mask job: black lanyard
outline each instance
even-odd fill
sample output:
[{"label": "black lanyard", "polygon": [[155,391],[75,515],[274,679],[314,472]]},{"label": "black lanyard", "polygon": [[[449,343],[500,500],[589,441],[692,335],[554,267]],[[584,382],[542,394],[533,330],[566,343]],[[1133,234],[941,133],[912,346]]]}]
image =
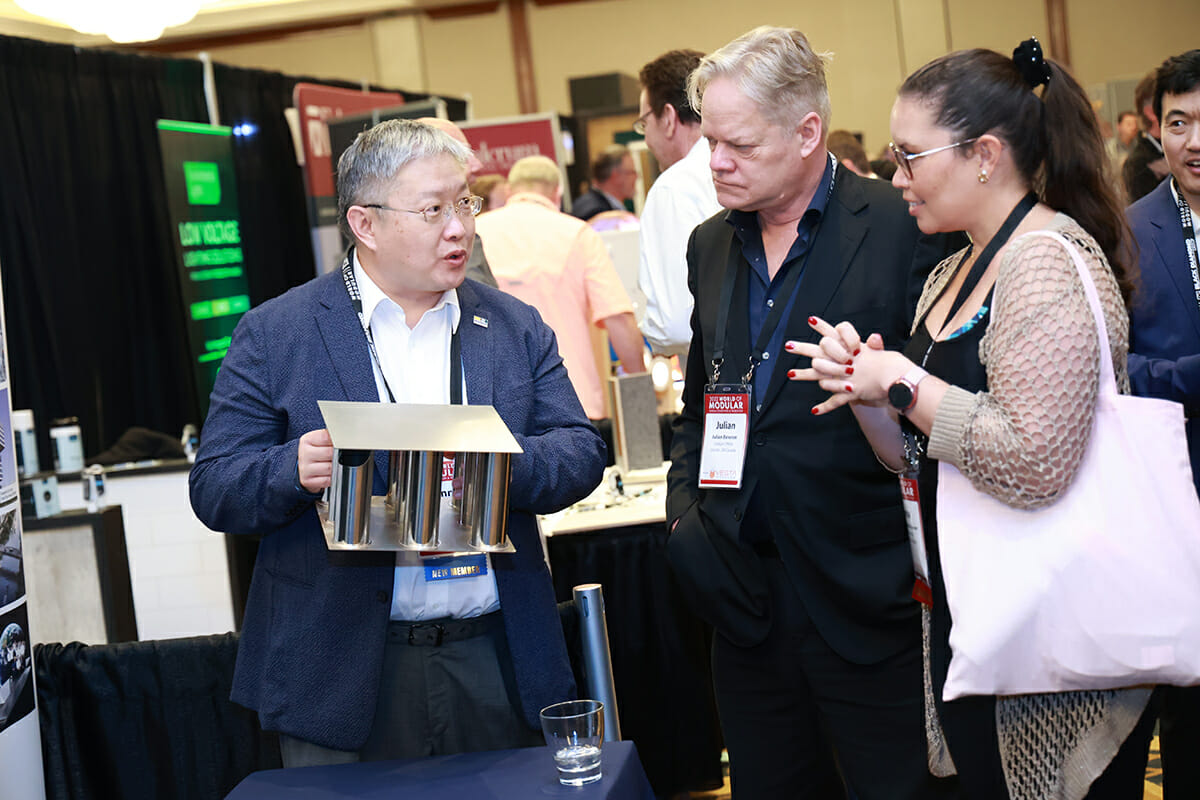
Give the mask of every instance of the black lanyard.
[{"label": "black lanyard", "polygon": [[1176,180],[1173,175],[1171,179],[1174,197],[1178,207],[1195,294],[1198,306],[1200,306],[1200,256],[1197,251],[1196,233],[1193,224],[1193,214]]},{"label": "black lanyard", "polygon": [[[985,247],[972,267],[959,290],[938,334],[932,338],[936,340],[945,330],[970,295],[978,285],[991,261],[999,250],[1007,241],[1028,213],[1036,206],[1038,199],[1036,193],[1030,192],[1015,206],[999,229]],[[968,259],[974,246],[973,242],[964,257]]]},{"label": "black lanyard", "polygon": [[[763,352],[780,322],[785,309],[789,306],[792,294],[816,245],[817,234],[824,217],[824,213],[810,232],[808,247],[800,264],[791,267],[780,286],[774,302],[750,354],[748,371],[742,378],[743,387],[749,385],[756,367],[761,363]],[[716,340],[713,352],[711,386],[719,383],[720,369],[723,363],[729,313],[739,267],[738,260],[741,254],[741,247],[731,247],[720,296],[716,325]],[[833,191],[837,168],[832,174],[826,200],[826,210]]]},{"label": "black lanyard", "polygon": [[[365,335],[374,364],[378,370],[390,402],[397,403],[389,384],[382,368],[370,328],[365,319],[360,291],[354,274],[351,257],[347,256],[343,262],[342,273],[345,285]],[[449,385],[451,404],[458,405],[462,404],[463,369],[461,355],[461,344],[457,326],[453,326],[451,336],[450,361],[451,365]]]},{"label": "black lanyard", "polygon": [[[921,366],[924,366],[934,345],[979,283],[991,261],[999,250],[1005,244],[1028,213],[1036,206],[1038,199],[1036,193],[1030,192],[1015,206],[999,229],[987,244],[971,268],[957,294],[939,332],[935,334],[931,331],[930,343],[921,361]],[[961,263],[970,257],[974,244],[972,243],[963,257]],[[942,298],[940,293],[934,304]]]}]

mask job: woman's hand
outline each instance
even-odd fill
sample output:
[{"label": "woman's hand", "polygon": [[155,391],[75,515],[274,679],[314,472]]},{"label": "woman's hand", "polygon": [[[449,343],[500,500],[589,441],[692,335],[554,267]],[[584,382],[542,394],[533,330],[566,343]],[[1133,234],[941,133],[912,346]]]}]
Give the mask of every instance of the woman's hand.
[{"label": "woman's hand", "polygon": [[812,414],[823,414],[850,403],[874,406],[886,406],[888,389],[914,365],[899,352],[885,351],[882,336],[873,332],[864,343],[852,324],[844,321],[835,327],[817,317],[809,317],[809,324],[822,337],[817,344],[789,341],[785,343],[785,350],[813,359],[811,368],[789,370],[788,379],[816,381],[821,388],[831,393],[831,398],[812,408]]}]

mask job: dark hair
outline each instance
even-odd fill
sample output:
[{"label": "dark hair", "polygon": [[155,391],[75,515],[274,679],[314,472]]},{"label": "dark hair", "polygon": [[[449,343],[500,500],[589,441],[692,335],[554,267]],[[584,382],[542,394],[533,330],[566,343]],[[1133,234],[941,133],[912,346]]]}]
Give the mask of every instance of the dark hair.
[{"label": "dark hair", "polygon": [[1118,125],[1127,117],[1135,117],[1139,116],[1133,111],[1127,110],[1119,113],[1117,120]]},{"label": "dark hair", "polygon": [[1146,105],[1152,105],[1156,81],[1155,72],[1151,72],[1142,78],[1135,87],[1134,100],[1141,127],[1145,130],[1149,129],[1152,121],[1145,113]]},{"label": "dark hair", "polygon": [[887,159],[881,158],[870,161],[871,170],[882,180],[890,182],[898,167],[897,163]]},{"label": "dark hair", "polygon": [[628,148],[623,145],[609,145],[594,160],[591,168],[593,180],[597,183],[604,183],[621,164],[625,156],[629,154]]},{"label": "dark hair", "polygon": [[700,115],[691,106],[687,97],[687,82],[689,74],[698,67],[704,54],[696,50],[684,49],[669,51],[643,66],[639,74],[639,82],[646,91],[649,105],[655,117],[660,116],[667,103],[674,107],[680,122],[687,124],[700,123]]},{"label": "dark hair", "polygon": [[[1129,232],[1122,205],[1109,175],[1110,163],[1091,103],[1079,84],[1059,64],[1046,59],[1050,77],[1040,98],[1012,59],[990,50],[977,49],[955,52],[934,60],[907,77],[898,95],[919,100],[933,109],[936,124],[954,133],[956,139],[970,139],[989,133],[1001,139],[1010,150],[1019,175],[1046,205],[1069,215],[1097,240],[1111,268],[1127,305],[1133,290],[1133,268],[1122,249]],[[958,148],[965,158],[973,148]]]},{"label": "dark hair", "polygon": [[826,147],[839,161],[848,160],[864,175],[871,172],[871,166],[865,150],[860,140],[852,132],[845,130],[836,130],[829,133],[826,142]]},{"label": "dark hair", "polygon": [[1162,123],[1162,99],[1164,94],[1180,95],[1189,93],[1200,87],[1200,49],[1195,49],[1167,59],[1154,73],[1153,111]]}]

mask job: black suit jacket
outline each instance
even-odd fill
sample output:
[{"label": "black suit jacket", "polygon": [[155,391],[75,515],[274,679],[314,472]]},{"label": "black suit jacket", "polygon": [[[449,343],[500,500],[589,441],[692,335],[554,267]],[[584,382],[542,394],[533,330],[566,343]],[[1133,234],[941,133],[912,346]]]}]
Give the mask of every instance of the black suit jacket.
[{"label": "black suit jacket", "polygon": [[623,206],[615,206],[602,191],[594,189],[589,189],[572,204],[572,215],[585,221],[600,213],[611,210],[625,210]]},{"label": "black suit jacket", "polygon": [[[848,407],[817,417],[809,409],[829,396],[814,383],[787,381],[787,369],[807,366],[807,360],[781,351],[758,413],[753,413],[742,490],[701,490],[696,487],[703,423],[703,386],[710,372],[719,296],[724,275],[731,264],[739,271],[730,312],[724,376],[744,374],[750,351],[746,263],[733,229],[721,212],[694,230],[688,249],[689,285],[695,298],[684,410],[676,422],[669,476],[668,521],[679,520],[669,544],[673,567],[701,615],[736,644],[751,645],[765,638],[771,622],[767,592],[757,554],[740,541],[742,519],[752,492],[760,492],[780,554],[818,631],[841,656],[857,663],[874,663],[913,644],[919,607],[911,598],[913,573],[897,479],[879,464]],[[789,320],[784,320],[786,339],[816,341],[807,317],[814,314],[834,323],[849,319],[863,335],[880,332],[891,350],[907,340],[915,303],[929,269],[948,253],[949,237],[922,237],[898,192],[888,184],[840,170]]]},{"label": "black suit jacket", "polygon": [[1133,203],[1152,192],[1163,180],[1149,168],[1149,163],[1163,158],[1163,151],[1153,143],[1148,134],[1142,132],[1137,139],[1122,167],[1122,175],[1129,202]]}]

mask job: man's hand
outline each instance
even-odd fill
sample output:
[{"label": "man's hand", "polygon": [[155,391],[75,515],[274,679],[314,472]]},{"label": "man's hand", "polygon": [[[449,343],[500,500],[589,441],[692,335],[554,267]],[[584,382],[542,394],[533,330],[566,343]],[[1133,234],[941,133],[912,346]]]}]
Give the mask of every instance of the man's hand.
[{"label": "man's hand", "polygon": [[330,434],[326,428],[307,432],[300,438],[298,448],[298,471],[300,487],[309,492],[316,494],[329,487],[331,482],[333,455],[334,450]]}]

